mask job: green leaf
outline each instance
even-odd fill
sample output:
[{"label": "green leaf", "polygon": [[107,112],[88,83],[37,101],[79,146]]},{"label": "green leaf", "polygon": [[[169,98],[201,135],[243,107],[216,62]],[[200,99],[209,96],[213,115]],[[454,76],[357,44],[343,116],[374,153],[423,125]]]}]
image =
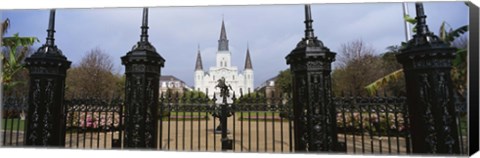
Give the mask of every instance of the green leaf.
[{"label": "green leaf", "polygon": [[409,16],[410,15],[405,15],[404,18],[405,21],[413,25],[415,25],[417,21],[416,20],[416,19]]},{"label": "green leaf", "polygon": [[378,79],[372,83],[364,87],[367,91],[368,93],[372,95],[376,93],[379,89],[387,85],[388,85],[388,83],[397,81],[402,75],[403,77],[403,69],[399,69],[385,76]]},{"label": "green leaf", "polygon": [[439,38],[444,41],[446,41],[447,33],[446,28],[445,30],[445,26],[446,22],[444,21],[443,21],[440,27],[439,32]]},{"label": "green leaf", "polygon": [[444,41],[450,43],[454,41],[455,39],[463,34],[468,31],[468,25],[464,25],[464,26],[458,28],[454,30],[449,32],[446,36]]},{"label": "green leaf", "polygon": [[454,67],[458,67],[459,66],[462,64],[468,62],[466,61],[467,51],[468,53],[467,49],[460,49],[458,50],[457,50],[455,58],[452,63]]},{"label": "green leaf", "polygon": [[[9,37],[2,38],[2,46],[5,46],[9,52],[2,52],[0,58],[2,61],[3,72],[0,80],[5,87],[5,90],[7,90],[23,82],[24,81],[12,81],[14,75],[18,72],[24,69],[24,65],[20,63],[25,57],[27,53],[28,47],[39,41],[36,37],[20,37],[18,32]],[[20,51],[16,51],[19,47],[23,47]],[[2,27],[5,26],[5,21],[2,25]],[[6,31],[7,30],[1,30]]]}]

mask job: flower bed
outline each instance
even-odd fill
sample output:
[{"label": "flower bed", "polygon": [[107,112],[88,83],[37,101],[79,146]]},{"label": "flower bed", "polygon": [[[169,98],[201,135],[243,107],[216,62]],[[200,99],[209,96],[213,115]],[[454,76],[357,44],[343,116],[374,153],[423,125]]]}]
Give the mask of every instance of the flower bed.
[{"label": "flower bed", "polygon": [[353,113],[347,112],[343,114],[341,113],[337,113],[337,126],[338,132],[343,133],[354,133],[356,134],[368,132],[371,135],[378,135],[397,134],[405,132],[406,128],[403,113],[397,113],[396,118],[394,113],[388,113],[388,117],[386,113],[372,113],[362,112],[364,113],[356,112]]},{"label": "flower bed", "polygon": [[72,129],[93,130],[113,130],[119,127],[120,123],[120,116],[118,112],[68,112],[67,114],[66,123],[66,127]]}]

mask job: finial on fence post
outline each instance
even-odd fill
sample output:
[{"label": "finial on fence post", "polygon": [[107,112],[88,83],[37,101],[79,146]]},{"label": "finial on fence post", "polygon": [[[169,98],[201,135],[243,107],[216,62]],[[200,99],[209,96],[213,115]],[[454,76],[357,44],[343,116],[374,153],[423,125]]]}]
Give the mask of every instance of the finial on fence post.
[{"label": "finial on fence post", "polygon": [[416,12],[417,18],[416,16],[417,23],[416,27],[417,29],[416,34],[420,36],[424,36],[428,34],[429,32],[428,26],[426,24],[426,17],[427,17],[424,12],[423,3],[419,2],[417,2],[416,4],[415,2],[416,8]]},{"label": "finial on fence post", "polygon": [[144,8],[143,11],[142,23],[141,30],[141,42],[148,42],[148,27],[149,29],[148,24],[148,8]]},{"label": "finial on fence post", "polygon": [[314,38],[314,31],[312,27],[312,23],[313,21],[311,17],[311,9],[309,4],[308,4],[306,5],[305,6],[305,22],[304,22],[306,26],[305,34],[305,38],[307,39],[311,39]]},{"label": "finial on fence post", "polygon": [[54,42],[54,38],[55,28],[54,30],[55,22],[55,9],[51,9],[50,11],[49,24],[47,31],[46,45],[52,47],[55,45]]}]

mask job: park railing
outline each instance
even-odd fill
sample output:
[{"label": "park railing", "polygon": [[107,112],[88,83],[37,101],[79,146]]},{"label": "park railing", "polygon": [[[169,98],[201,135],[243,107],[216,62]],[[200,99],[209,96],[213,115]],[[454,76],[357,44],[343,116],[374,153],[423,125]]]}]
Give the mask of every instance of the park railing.
[{"label": "park railing", "polygon": [[363,153],[380,154],[384,153],[393,154],[403,154],[410,153],[411,151],[410,137],[408,129],[409,125],[408,118],[408,112],[405,105],[405,97],[374,96],[370,97],[345,96],[335,98],[334,100],[337,110],[337,130],[339,134],[339,139],[346,143],[347,147],[347,153]]},{"label": "park railing", "polygon": [[160,101],[160,140],[159,145],[161,150],[177,150],[200,151],[218,151],[227,148],[236,152],[289,152],[293,151],[293,127],[291,107],[288,103],[288,99],[279,97],[265,97],[265,94],[260,95],[251,93],[246,95],[241,94],[236,96],[234,93],[227,103],[225,116],[227,121],[227,138],[231,143],[222,142],[222,128],[221,124],[222,106],[223,103],[218,101],[216,93],[212,97],[204,96],[195,96],[179,95],[179,93],[162,95]]},{"label": "park railing", "polygon": [[65,146],[69,148],[87,148],[104,149],[119,148],[121,147],[121,143],[123,128],[123,101],[119,99],[104,100],[100,99],[72,99],[65,101],[66,115],[65,117],[66,121],[66,131]]},{"label": "park railing", "polygon": [[[411,152],[409,121],[405,97],[383,96],[360,97],[356,96],[340,96],[333,99],[336,106],[338,141],[345,144],[347,153],[360,154],[407,154]],[[248,94],[232,95],[228,101],[227,130],[227,136],[231,142],[231,150],[238,152],[294,152],[293,114],[290,96],[259,93],[250,93]],[[203,95],[188,96],[176,93],[162,95],[159,100],[158,137],[159,150],[192,151],[222,151],[222,141],[220,121],[218,117],[221,112],[221,106],[216,95],[210,97]],[[70,99],[65,101],[65,126],[66,130],[65,147],[70,148],[109,149],[122,148],[124,112],[123,99]],[[25,118],[27,111],[27,98],[21,97],[8,96],[3,98],[0,138],[0,146],[24,146],[24,139]],[[459,127],[459,139],[462,153],[466,153],[468,148],[466,106],[465,102],[457,101],[456,106],[458,117],[456,121]]]},{"label": "park railing", "polygon": [[[65,142],[65,147],[70,148],[111,149],[110,148],[120,147],[121,137],[123,130],[122,121],[123,101],[119,99],[106,100],[104,99],[72,99],[64,101],[65,107],[65,112],[66,116],[64,118],[66,123],[65,126],[66,131]],[[27,109],[27,101],[26,97],[20,97],[8,96],[4,98],[1,109],[2,113],[1,117],[0,146],[25,146],[25,128]]]},{"label": "park railing", "polygon": [[27,97],[7,96],[3,98],[3,102],[0,108],[1,112],[0,117],[1,115],[0,130],[0,146],[24,146],[24,136],[25,120],[28,108],[27,107]]}]

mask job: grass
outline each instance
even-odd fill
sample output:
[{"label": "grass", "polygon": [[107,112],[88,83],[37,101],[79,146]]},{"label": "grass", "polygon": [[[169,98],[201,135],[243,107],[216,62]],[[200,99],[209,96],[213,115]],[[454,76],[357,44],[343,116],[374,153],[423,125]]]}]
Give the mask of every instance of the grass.
[{"label": "grass", "polygon": [[[235,114],[238,118],[239,116],[238,120],[248,121],[250,118],[253,122],[254,121],[265,121],[269,122],[274,121],[280,121],[280,112],[266,112],[261,111],[257,112],[236,112]],[[290,120],[287,118],[283,118],[283,122],[288,121]],[[257,118],[258,115],[258,120]],[[249,119],[249,115],[250,117]]]},{"label": "grass", "polygon": [[209,116],[210,114],[211,113],[202,112],[198,113],[200,112],[170,112],[170,116]]},{"label": "grass", "polygon": [[[176,121],[176,120],[180,121],[187,120],[187,121],[192,120],[207,120],[212,116],[211,113],[201,112],[170,112],[170,120],[172,121]],[[257,112],[235,112],[235,116],[239,117],[243,115],[243,118],[238,118],[244,120],[248,120],[249,113],[252,119],[256,120],[257,113],[258,115],[258,121],[262,121],[266,120],[268,121],[272,121],[272,117],[276,118],[280,117],[280,112],[268,112],[261,111]],[[163,118],[162,119],[163,121],[167,121],[168,117],[166,113],[165,113]],[[193,116],[195,118],[182,118],[182,116],[191,117]],[[284,122],[285,121],[289,120],[286,118],[284,118]],[[176,119],[175,116],[180,116]]]},{"label": "grass", "polygon": [[[189,121],[204,120],[208,120],[209,118],[207,117],[212,115],[210,113],[202,112],[170,112],[168,116],[168,112],[166,112],[165,114],[164,112],[164,117],[160,120],[164,121],[168,121],[170,117],[170,121],[184,121],[182,120]],[[182,116],[184,116],[187,118],[182,118]],[[178,116],[178,118],[174,118],[177,116]]]},{"label": "grass", "polygon": [[[24,126],[25,122],[24,120],[21,120],[18,118],[14,119],[2,119],[1,125],[0,129],[5,130],[11,130],[16,131],[18,127],[19,132],[24,130]],[[5,126],[6,124],[6,128]],[[12,126],[13,124],[13,128]]]},{"label": "grass", "polygon": [[[278,112],[269,112],[259,111],[258,114],[259,117],[270,116],[270,117],[273,116],[279,116],[280,113]],[[252,117],[256,117],[257,116],[257,112],[241,112],[236,112],[235,115],[238,116],[248,117],[249,115],[249,113],[250,113],[251,118]]]}]

